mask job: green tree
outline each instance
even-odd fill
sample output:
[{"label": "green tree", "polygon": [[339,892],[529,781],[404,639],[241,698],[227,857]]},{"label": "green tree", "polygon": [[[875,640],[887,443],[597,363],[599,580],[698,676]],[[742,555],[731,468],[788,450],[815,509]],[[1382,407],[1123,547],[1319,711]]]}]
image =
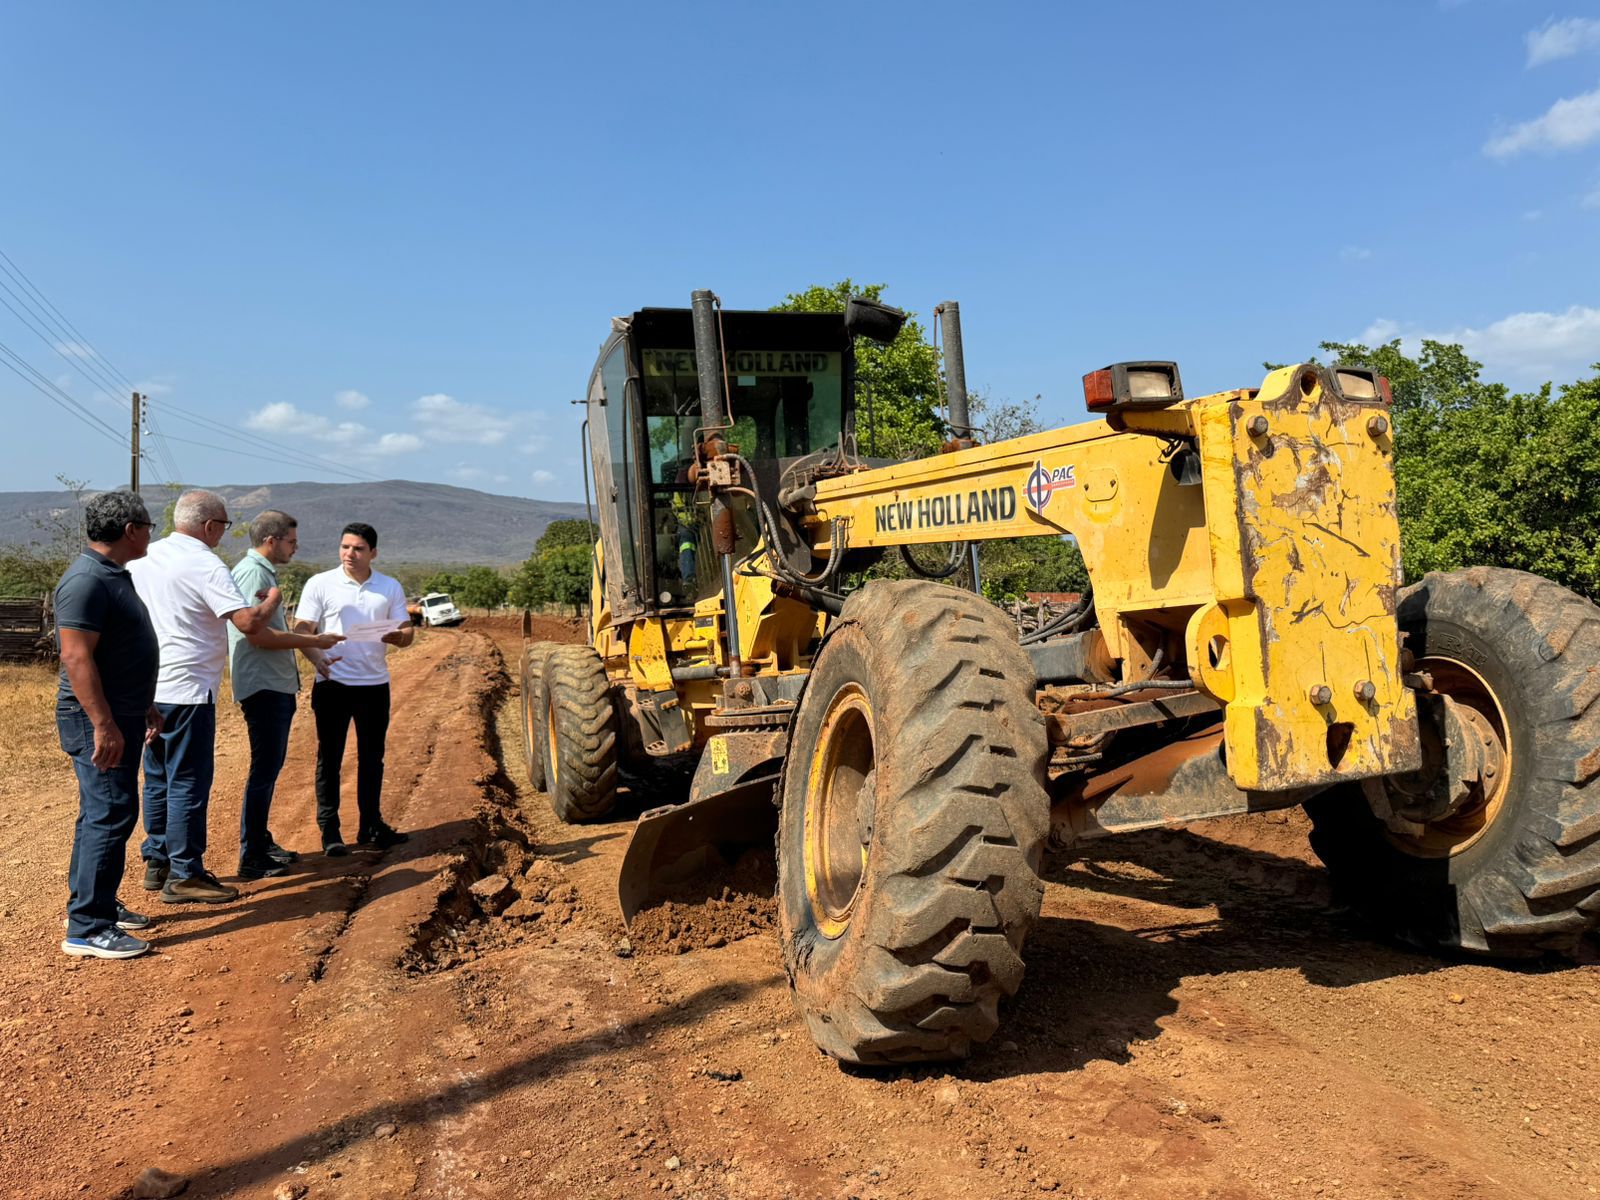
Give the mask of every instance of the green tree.
[{"label": "green tree", "polygon": [[452,595],[458,606],[462,605],[474,608],[497,608],[505,601],[510,581],[489,566],[474,566],[465,571]]},{"label": "green tree", "polygon": [[586,520],[560,519],[551,522],[536,543],[532,554],[516,571],[509,582],[507,600],[514,605],[526,608],[549,604],[571,604],[577,614],[589,598],[592,570],[593,529]]},{"label": "green tree", "polygon": [[1321,345],[1335,360],[1369,364],[1390,379],[1394,402],[1397,503],[1406,576],[1410,581],[1431,570],[1449,570],[1481,564],[1518,568],[1546,576],[1592,598],[1600,597],[1600,363],[1593,377],[1564,385],[1554,395],[1549,383],[1534,392],[1517,394],[1481,377],[1482,367],[1458,345],[1424,341],[1416,359],[1403,354],[1398,339],[1378,347],[1332,342]]},{"label": "green tree", "polygon": [[436,593],[445,593],[454,596],[461,590],[464,582],[464,575],[445,569],[441,569],[424,578],[420,586],[421,594]]},{"label": "green tree", "polygon": [[311,576],[323,569],[314,564],[292,561],[275,568],[284,603],[291,607],[297,603],[304,586]]},{"label": "green tree", "polygon": [[559,546],[574,546],[589,550],[596,539],[595,531],[588,521],[582,519],[564,518],[551,521],[535,544],[535,552]]}]

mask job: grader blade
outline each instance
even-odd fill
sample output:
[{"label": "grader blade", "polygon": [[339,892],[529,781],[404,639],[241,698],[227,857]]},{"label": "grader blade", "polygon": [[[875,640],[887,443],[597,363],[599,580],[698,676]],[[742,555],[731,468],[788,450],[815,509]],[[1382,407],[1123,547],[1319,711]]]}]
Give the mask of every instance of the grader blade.
[{"label": "grader blade", "polygon": [[637,913],[661,900],[695,876],[735,862],[744,851],[756,846],[772,847],[778,820],[772,801],[777,774],[747,780],[728,790],[679,805],[650,810],[641,816],[625,854],[618,881],[619,904],[625,925],[631,925]]},{"label": "grader blade", "polygon": [[786,735],[779,731],[743,731],[714,737],[695,775],[688,802],[649,810],[640,817],[624,856],[618,880],[619,905],[624,924],[630,926],[639,912],[662,901],[669,893],[687,889],[695,877],[731,865],[750,848],[772,849],[777,827],[777,812],[773,802]]}]

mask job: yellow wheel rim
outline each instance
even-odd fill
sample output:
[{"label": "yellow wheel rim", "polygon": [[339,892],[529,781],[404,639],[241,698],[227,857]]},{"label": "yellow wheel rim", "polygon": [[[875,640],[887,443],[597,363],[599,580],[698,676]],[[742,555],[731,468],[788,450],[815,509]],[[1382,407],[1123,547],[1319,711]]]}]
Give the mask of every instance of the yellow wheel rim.
[{"label": "yellow wheel rim", "polygon": [[[538,755],[540,751],[535,716],[538,699],[532,678],[527,682],[533,690],[533,694],[524,694],[522,707],[524,723],[524,732],[525,744],[533,755]],[[529,763],[531,771],[534,764]]]},{"label": "yellow wheel rim", "polygon": [[1440,858],[1458,855],[1480,841],[1492,827],[1504,807],[1514,764],[1514,748],[1504,710],[1487,682],[1473,667],[1446,657],[1430,657],[1418,661],[1414,670],[1432,675],[1434,691],[1475,712],[1492,728],[1500,744],[1502,762],[1497,777],[1480,799],[1443,818],[1426,824],[1419,835],[1406,835],[1390,831],[1388,836],[1398,848],[1417,857]]},{"label": "yellow wheel rim", "polygon": [[861,686],[851,683],[836,692],[823,719],[809,767],[804,822],[804,869],[807,894],[819,933],[833,940],[845,932],[866,868],[870,847],[870,823],[874,807],[875,764],[872,708]]},{"label": "yellow wheel rim", "polygon": [[545,768],[547,792],[555,792],[559,773],[559,756],[557,750],[555,717],[553,699],[547,691],[545,708],[546,734]]}]

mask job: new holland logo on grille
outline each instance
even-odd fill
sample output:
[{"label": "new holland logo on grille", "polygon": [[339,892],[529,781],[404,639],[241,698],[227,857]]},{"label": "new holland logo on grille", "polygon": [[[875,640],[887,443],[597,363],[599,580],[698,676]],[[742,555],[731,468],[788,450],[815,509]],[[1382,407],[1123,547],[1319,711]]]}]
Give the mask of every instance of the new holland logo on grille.
[{"label": "new holland logo on grille", "polygon": [[1047,469],[1041,461],[1036,461],[1036,465],[1029,477],[1025,489],[1025,495],[1030,508],[1042,512],[1057,491],[1076,487],[1075,465]]}]

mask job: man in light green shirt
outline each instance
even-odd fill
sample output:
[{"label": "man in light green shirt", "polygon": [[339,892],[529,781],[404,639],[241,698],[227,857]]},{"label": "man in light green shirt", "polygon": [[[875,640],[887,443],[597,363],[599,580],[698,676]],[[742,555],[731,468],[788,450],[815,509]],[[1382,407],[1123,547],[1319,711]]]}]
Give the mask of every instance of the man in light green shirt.
[{"label": "man in light green shirt", "polygon": [[[265,628],[247,636],[230,627],[229,652],[233,693],[245,716],[252,756],[241,808],[239,878],[248,880],[283,874],[298,855],[279,846],[269,832],[268,818],[276,780],[284,762],[300,681],[294,652],[298,648],[324,677],[337,657],[324,654],[343,638],[333,633],[307,634],[288,632],[281,605]],[[258,515],[249,527],[252,547],[231,571],[242,596],[252,597],[278,586],[277,567],[290,562],[298,547],[297,522],[285,513],[271,509]]]}]

